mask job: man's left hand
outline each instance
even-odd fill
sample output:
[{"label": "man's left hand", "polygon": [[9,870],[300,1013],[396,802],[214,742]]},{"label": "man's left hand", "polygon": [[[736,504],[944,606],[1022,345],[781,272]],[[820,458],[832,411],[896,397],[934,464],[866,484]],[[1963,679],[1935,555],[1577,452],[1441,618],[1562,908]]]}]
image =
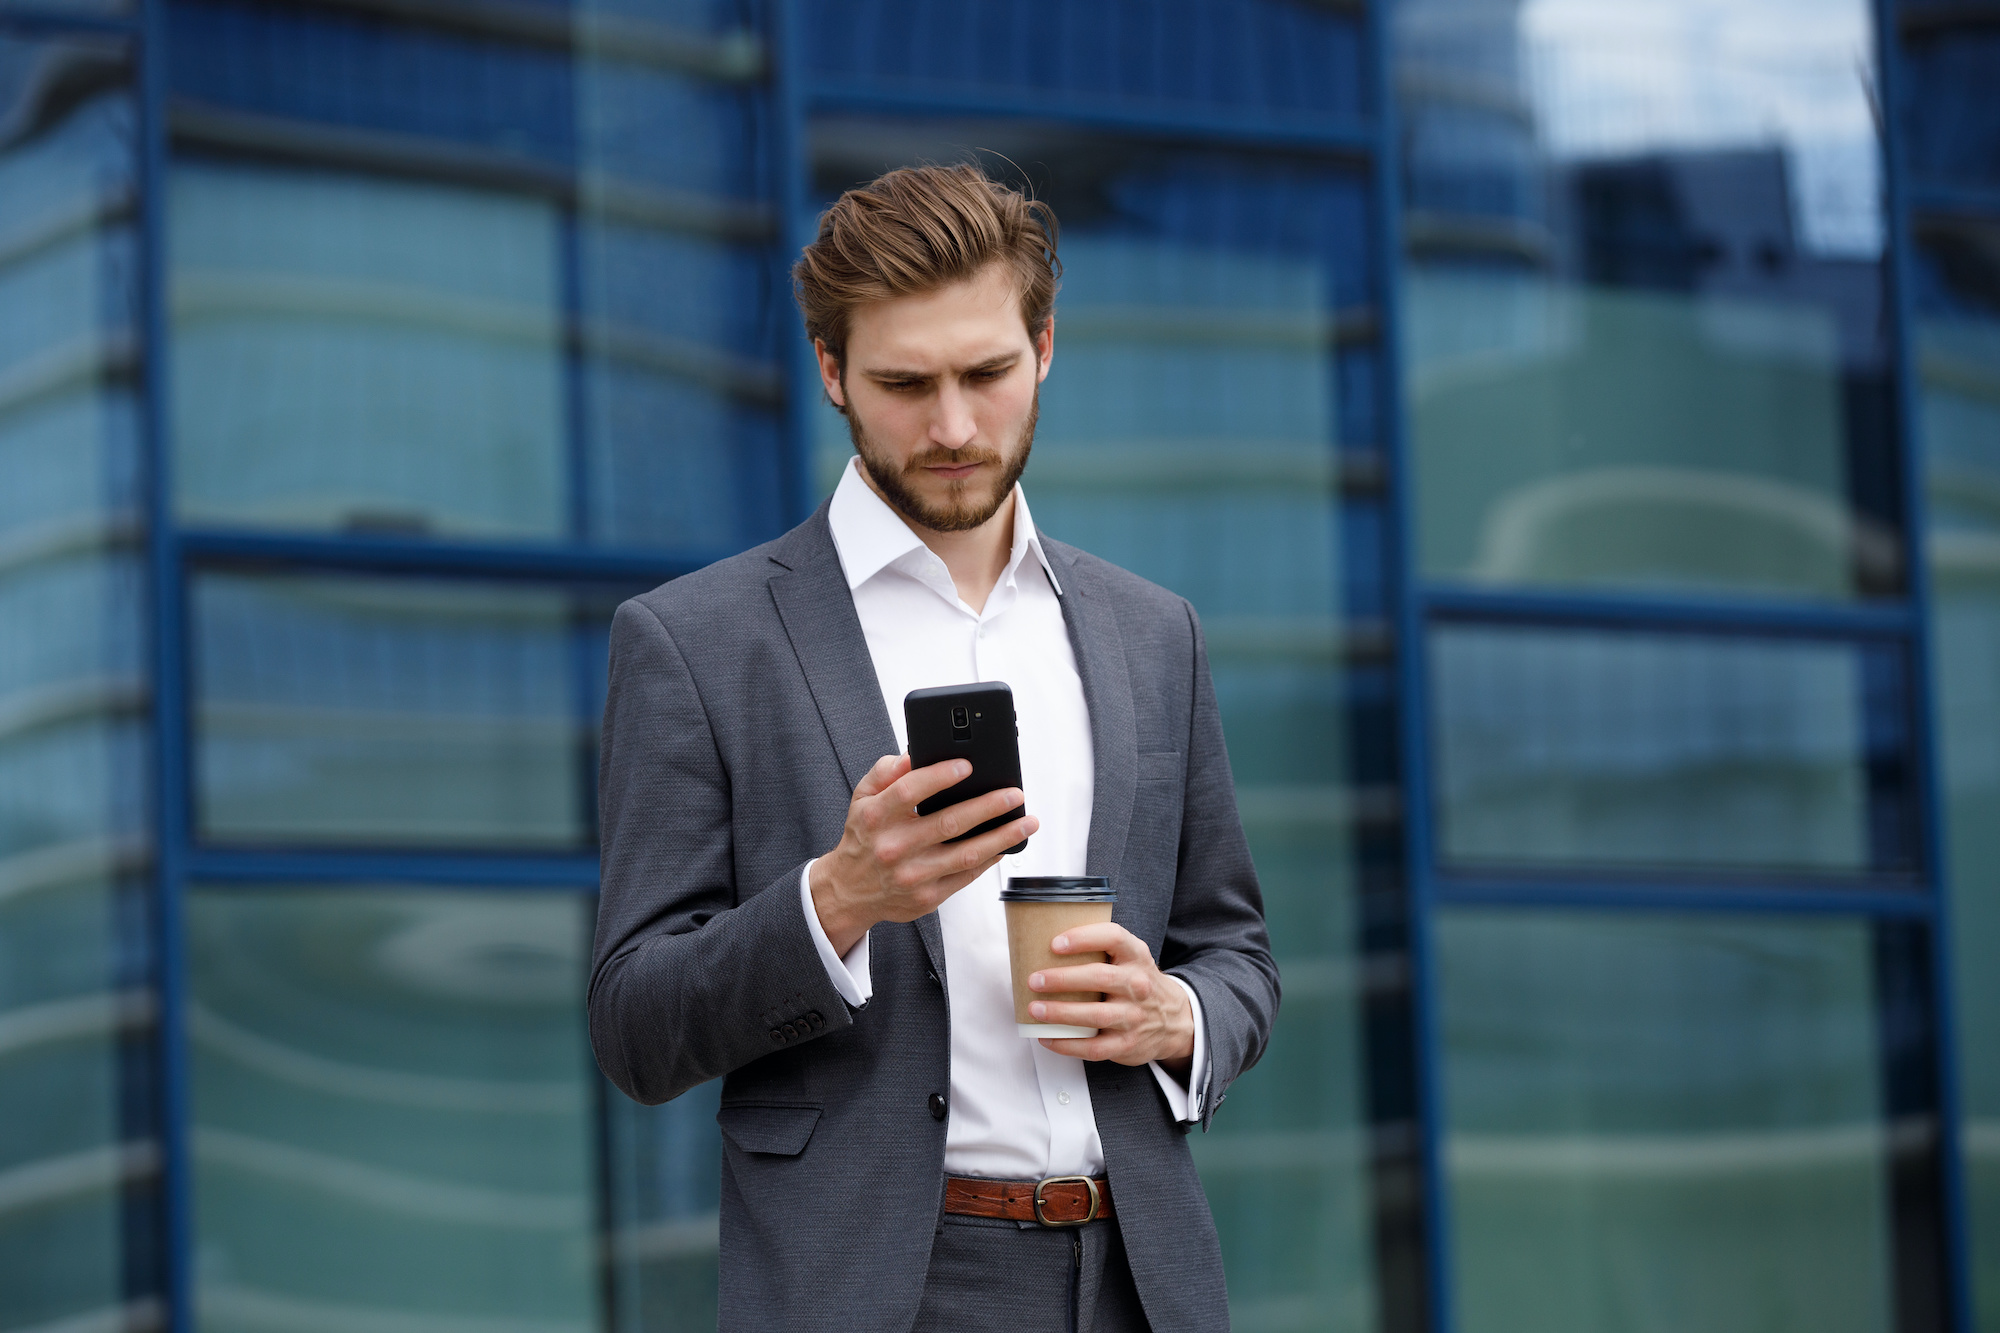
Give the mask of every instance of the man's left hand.
[{"label": "man's left hand", "polygon": [[1190,1069],[1194,1044],[1193,1009],[1183,988],[1157,967],[1147,945],[1119,924],[1105,923],[1074,927],[1052,941],[1056,954],[1101,952],[1109,955],[1109,961],[1046,969],[1030,975],[1030,989],[1045,992],[1103,992],[1103,1002],[1033,1001],[1029,1009],[1038,1022],[1098,1028],[1098,1035],[1090,1038],[1042,1038],[1042,1045],[1056,1053],[1135,1066],[1158,1060],[1168,1072],[1185,1084]]}]

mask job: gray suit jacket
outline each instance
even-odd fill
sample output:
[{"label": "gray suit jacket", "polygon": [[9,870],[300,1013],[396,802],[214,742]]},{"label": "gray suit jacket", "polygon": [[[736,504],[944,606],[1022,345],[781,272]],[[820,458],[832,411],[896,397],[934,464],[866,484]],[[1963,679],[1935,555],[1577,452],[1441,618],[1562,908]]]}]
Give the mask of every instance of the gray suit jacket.
[{"label": "gray suit jacket", "polygon": [[[945,1130],[929,1106],[950,1084],[945,958],[937,916],[872,929],[870,1003],[851,1010],[828,980],[802,913],[797,878],[805,862],[838,843],[853,786],[897,744],[823,507],[803,525],[775,541],[626,601],[614,619],[601,764],[602,888],[589,999],[591,1040],[603,1072],[631,1097],[650,1105],[722,1076],[721,1323],[723,1330],[908,1329],[914,1321],[941,1208]],[[1118,892],[1115,916],[1201,997],[1208,1054],[1207,1115],[1265,1047],[1280,997],[1256,877],[1241,828],[1200,628],[1186,601],[1101,560],[1045,537],[1089,708],[1097,772],[1085,872],[1109,876]],[[1087,1066],[1093,1106],[1133,1277],[1154,1329],[1212,1332],[1228,1325],[1217,1235],[1184,1136],[1148,1069],[1100,1061]]]}]

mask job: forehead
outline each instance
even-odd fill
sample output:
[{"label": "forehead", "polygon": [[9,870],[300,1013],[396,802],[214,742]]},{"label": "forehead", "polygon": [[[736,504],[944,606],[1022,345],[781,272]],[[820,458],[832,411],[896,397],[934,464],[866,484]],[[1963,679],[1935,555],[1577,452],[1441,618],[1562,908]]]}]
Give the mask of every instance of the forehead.
[{"label": "forehead", "polygon": [[918,369],[977,363],[997,355],[1032,350],[1014,281],[1002,265],[990,264],[969,279],[928,292],[869,304],[855,311],[849,329],[847,350],[850,361],[864,371],[877,368]]}]

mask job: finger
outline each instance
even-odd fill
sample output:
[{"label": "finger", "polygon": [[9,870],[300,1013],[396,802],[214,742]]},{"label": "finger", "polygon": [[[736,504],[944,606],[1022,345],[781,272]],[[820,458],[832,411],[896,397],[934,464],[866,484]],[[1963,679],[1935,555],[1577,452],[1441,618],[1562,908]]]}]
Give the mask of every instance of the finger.
[{"label": "finger", "polygon": [[1113,994],[1123,998],[1134,998],[1134,968],[1112,964],[1091,963],[1072,966],[1051,968],[1032,973],[1029,980],[1030,989],[1039,992],[1096,992]]},{"label": "finger", "polygon": [[1138,1016],[1135,1006],[1123,1001],[1068,1002],[1036,1000],[1029,1005],[1029,1011],[1036,1022],[1100,1029],[1100,1033],[1127,1030],[1135,1026]]},{"label": "finger", "polygon": [[1007,788],[963,801],[923,817],[918,822],[914,831],[918,845],[942,843],[994,818],[1002,816],[1023,804],[1024,794],[1019,788]]},{"label": "finger", "polygon": [[1030,837],[1040,826],[1035,816],[1024,816],[997,829],[957,843],[940,843],[915,858],[913,863],[926,878],[942,879],[968,873],[984,873],[1009,849]]},{"label": "finger", "polygon": [[970,775],[972,767],[968,760],[951,759],[922,768],[911,768],[893,783],[886,792],[899,808],[911,809],[928,798],[955,785]]},{"label": "finger", "polygon": [[908,755],[885,755],[874,764],[854,790],[855,800],[878,795],[907,772],[910,761]]},{"label": "finger", "polygon": [[1123,926],[1110,922],[1102,922],[1073,927],[1053,939],[1052,948],[1057,954],[1094,951],[1107,953],[1114,963],[1152,962],[1152,955],[1146,945]]},{"label": "finger", "polygon": [[[1089,1061],[1119,1060],[1130,1052],[1131,1044],[1123,1034],[1115,1035],[1103,1035],[1092,1038],[1040,1038],[1041,1045],[1053,1052]],[[1144,1063],[1124,1059],[1123,1063]]]}]

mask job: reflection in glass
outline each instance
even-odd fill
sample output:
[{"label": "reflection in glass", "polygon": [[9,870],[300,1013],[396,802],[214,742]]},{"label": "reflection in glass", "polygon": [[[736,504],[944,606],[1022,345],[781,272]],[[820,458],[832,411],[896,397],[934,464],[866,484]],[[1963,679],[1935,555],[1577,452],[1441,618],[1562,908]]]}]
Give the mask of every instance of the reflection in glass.
[{"label": "reflection in glass", "polygon": [[1011,4],[982,8],[975,28],[917,0],[866,0],[837,7],[808,7],[802,46],[818,77],[959,97],[974,89],[1030,98],[1059,115],[1065,102],[1157,114],[1190,109],[1264,113],[1281,123],[1296,118],[1321,126],[1330,118],[1358,119],[1365,91],[1363,26],[1349,10],[1274,0],[1107,0],[1069,5]]},{"label": "reflection in glass", "polygon": [[[761,146],[763,43],[735,18],[682,7],[579,4],[574,15],[514,16],[483,37],[430,25],[388,27],[350,12],[187,0],[173,6],[178,158],[172,201],[180,510],[192,522],[506,540],[572,539],[718,555],[776,534],[784,526],[771,245],[776,234]],[[335,141],[343,170],[284,169],[232,159],[247,135],[313,162]],[[428,71],[413,93],[405,70]]]},{"label": "reflection in glass", "polygon": [[1934,615],[1933,657],[1956,986],[1961,1127],[1976,1323],[1982,1330],[2000,1328],[2000,962],[2000,819],[2000,581],[2000,223],[1934,233],[1919,260],[1918,351]]},{"label": "reflection in glass", "polygon": [[[1362,1024],[1365,976],[1358,937],[1342,620],[1336,381],[1346,307],[1366,288],[1365,182],[1319,164],[1233,159],[990,125],[940,127],[842,119],[815,127],[815,170],[824,197],[903,162],[954,160],[962,143],[987,145],[1032,168],[1034,189],[1060,216],[1063,266],[1054,369],[1042,387],[1038,432],[1024,485],[1040,527],[1189,597],[1202,617],[1238,789],[1285,985],[1285,1015],[1262,1062],[1236,1086],[1225,1115],[1194,1146],[1222,1239],[1236,1328],[1374,1330],[1378,1317]],[[828,486],[853,452],[843,420],[829,408],[820,423],[819,474]],[[985,165],[1004,179],[1010,168],[996,157]]]},{"label": "reflection in glass", "polygon": [[188,912],[197,1291],[202,1328],[222,1333],[278,1328],[497,1327],[585,1333],[598,1327],[590,1066],[582,1013],[588,904],[572,897],[531,892],[273,888],[195,891]]},{"label": "reflection in glass", "polygon": [[1813,641],[1457,626],[1438,628],[1431,637],[1441,853],[1452,861],[1491,864],[1690,866],[1837,871],[1907,868],[1906,792],[1871,790],[1871,763],[1890,769],[1906,762],[1895,720],[1901,699],[1889,650]]},{"label": "reflection in glass", "polygon": [[1488,583],[1720,588],[1838,598],[1893,592],[1901,585],[1889,440],[1888,354],[1881,328],[1879,166],[1869,102],[1871,32],[1864,2],[1653,0],[1607,7],[1584,0],[1403,0],[1398,12],[1398,69],[1408,150],[1405,354],[1411,435],[1417,469],[1421,567],[1426,576]]},{"label": "reflection in glass", "polygon": [[608,1245],[613,1278],[614,1328],[629,1333],[714,1327],[717,1317],[720,1163],[720,1139],[715,1119],[722,1083],[716,1079],[659,1106],[641,1106],[613,1090],[606,1093],[611,1229]]},{"label": "reflection in glass", "polygon": [[575,67],[578,167],[586,183],[578,219],[579,297],[585,337],[582,391],[586,439],[585,525],[593,541],[721,553],[774,536],[786,525],[780,506],[778,339],[793,332],[790,303],[773,299],[771,242],[777,237],[758,137],[764,91],[754,83],[765,59],[762,45],[736,8],[587,1],[578,5],[579,25],[603,24],[607,33],[638,32],[633,20],[670,25],[681,48],[706,54],[675,69],[644,62],[633,41],[604,41]]},{"label": "reflection in glass", "polygon": [[136,260],[129,59],[121,40],[88,36],[30,41],[0,35],[0,1328],[128,1328],[156,1319],[155,1274],[128,1226],[149,1208],[160,1157],[149,1136],[144,1055],[152,1024],[139,874],[145,867],[142,577],[133,555],[137,444],[134,403]]},{"label": "reflection in glass", "polygon": [[1772,1329],[1888,1333],[1893,1324],[1885,1147],[1869,927],[1856,921],[1449,911],[1437,929],[1455,1309],[1465,1333],[1760,1333]]},{"label": "reflection in glass", "polygon": [[566,523],[556,217],[548,204],[493,193],[359,176],[182,162],[174,173],[171,199],[177,463],[181,511],[187,520],[357,531],[524,537],[557,537]]},{"label": "reflection in glass", "polygon": [[[1990,11],[1937,0],[1910,0],[1898,10],[1898,42],[1905,92],[1894,111],[1911,183],[1919,190],[1928,187],[1990,189],[2000,184],[2000,101],[1993,96],[1994,71],[2000,70],[2000,31],[1990,22]],[[1995,211],[1990,202],[1972,206],[1991,220]]]},{"label": "reflection in glass", "polygon": [[586,613],[562,590],[436,580],[216,575],[201,577],[192,596],[197,688],[199,821],[203,835],[221,840],[306,843],[467,844],[556,849],[587,845],[595,836],[587,800],[596,720],[584,675],[599,672],[580,650],[584,635],[602,641],[609,607]]}]

